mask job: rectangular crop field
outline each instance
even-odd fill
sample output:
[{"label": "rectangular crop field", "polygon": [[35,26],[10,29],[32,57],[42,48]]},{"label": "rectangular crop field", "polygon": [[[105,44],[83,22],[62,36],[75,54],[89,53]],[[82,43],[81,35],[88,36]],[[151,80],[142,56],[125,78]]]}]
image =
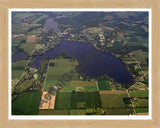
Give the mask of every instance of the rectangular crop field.
[{"label": "rectangular crop field", "polygon": [[54,96],[50,94],[47,93],[49,92],[43,92],[41,97],[40,106],[39,104],[39,109],[54,109],[55,101],[55,96]]},{"label": "rectangular crop field", "polygon": [[97,85],[96,81],[71,81],[70,87],[71,86],[77,86],[81,87],[88,86],[96,86]]},{"label": "rectangular crop field", "polygon": [[35,115],[37,114],[40,101],[41,97],[41,92],[33,92],[29,93],[24,93],[19,96],[18,99],[15,100],[12,104],[12,115]]},{"label": "rectangular crop field", "polygon": [[134,90],[129,93],[130,95],[130,97],[137,98],[148,98],[148,94],[149,96],[148,91],[149,90]]},{"label": "rectangular crop field", "polygon": [[85,115],[86,114],[85,110],[81,109],[77,109],[75,110],[70,110],[70,115]]},{"label": "rectangular crop field", "polygon": [[121,109],[105,109],[105,115],[129,115],[130,114],[130,110],[126,108],[121,108],[123,109],[119,108]]},{"label": "rectangular crop field", "polygon": [[85,109],[86,104],[85,99],[85,93],[83,92],[72,92],[71,94],[70,107],[72,109]]},{"label": "rectangular crop field", "polygon": [[128,95],[126,94],[100,94],[101,102],[103,108],[126,108],[126,105],[124,101],[124,98],[128,98]]},{"label": "rectangular crop field", "polygon": [[101,81],[98,81],[98,84],[99,90],[111,90],[111,88],[108,80],[104,81],[105,80]]},{"label": "rectangular crop field", "polygon": [[145,108],[149,106],[149,104],[148,99],[139,99],[135,100],[132,100],[132,102],[134,106],[134,107],[141,108]]},{"label": "rectangular crop field", "polygon": [[[68,86],[70,85],[70,81],[68,81],[68,77],[70,79],[74,79],[72,78],[72,74],[69,72],[72,70],[73,66],[77,65],[77,61],[69,59],[53,59],[55,60],[51,60],[49,64],[49,67],[47,71],[47,76],[44,87],[44,91],[48,91],[48,89],[52,86],[56,86],[54,85],[60,84],[58,85]],[[72,91],[71,88],[66,88],[68,91],[68,89],[71,91]]]},{"label": "rectangular crop field", "polygon": [[59,110],[62,109],[60,110],[65,109],[63,110],[67,109],[70,109],[70,104],[71,92],[58,92],[56,95],[55,105],[55,109]]},{"label": "rectangular crop field", "polygon": [[86,108],[96,108],[101,106],[100,96],[99,95],[98,91],[93,91],[91,92],[86,92],[86,97],[85,95],[86,99],[85,97],[86,101]]},{"label": "rectangular crop field", "polygon": [[27,60],[23,59],[12,63],[12,79],[19,79],[21,77],[23,70],[24,72],[25,66],[27,64]]},{"label": "rectangular crop field", "polygon": [[40,110],[38,111],[38,115],[69,115],[69,112],[71,111],[67,110],[51,110],[47,109],[49,110],[45,109],[47,110]]},{"label": "rectangular crop field", "polygon": [[[65,73],[70,73],[70,71],[71,71],[73,66],[77,64],[77,61],[73,61],[69,59],[55,59],[53,60],[52,61],[51,59],[49,68],[48,72],[47,77],[53,79],[57,79],[62,78]],[[51,66],[51,64],[52,63],[55,65]]]},{"label": "rectangular crop field", "polygon": [[35,46],[35,43],[22,43],[20,46],[20,48],[24,49],[25,50],[23,51],[29,55],[31,55]]},{"label": "rectangular crop field", "polygon": [[138,113],[148,113],[149,112],[149,108],[135,108],[137,114]]}]

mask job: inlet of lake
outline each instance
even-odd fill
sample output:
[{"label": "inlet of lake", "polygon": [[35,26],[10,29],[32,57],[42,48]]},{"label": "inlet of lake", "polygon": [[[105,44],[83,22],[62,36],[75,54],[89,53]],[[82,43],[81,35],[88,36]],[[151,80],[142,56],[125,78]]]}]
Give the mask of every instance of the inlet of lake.
[{"label": "inlet of lake", "polygon": [[48,57],[54,58],[57,54],[63,51],[67,54],[76,58],[80,64],[77,69],[79,73],[82,73],[86,76],[88,76],[92,78],[101,76],[106,75],[110,76],[112,78],[117,82],[123,84],[128,84],[132,82],[133,82],[133,78],[129,72],[128,71],[124,63],[122,62],[116,57],[108,53],[95,49],[93,45],[90,43],[84,43],[78,42],[66,41],[64,38],[63,41],[57,46],[55,48],[48,51],[41,55],[36,56],[34,62],[30,65],[33,67],[38,69],[39,67],[40,62],[43,58]]}]

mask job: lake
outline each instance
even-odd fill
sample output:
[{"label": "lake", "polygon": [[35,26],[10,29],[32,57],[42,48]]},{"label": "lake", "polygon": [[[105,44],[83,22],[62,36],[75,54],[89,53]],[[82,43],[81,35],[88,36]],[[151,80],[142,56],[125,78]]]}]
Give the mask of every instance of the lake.
[{"label": "lake", "polygon": [[63,51],[64,51],[69,55],[74,57],[78,60],[79,64],[80,64],[78,68],[78,72],[82,73],[86,76],[88,76],[92,78],[101,76],[106,75],[110,76],[112,78],[117,82],[124,84],[128,84],[132,82],[133,82],[133,78],[128,71],[125,65],[119,59],[112,55],[108,53],[100,51],[94,48],[94,46],[90,43],[84,43],[78,42],[66,41],[64,38],[63,41],[57,46],[49,51],[48,51],[41,55],[36,56],[34,61],[31,65],[32,67],[39,68],[40,60],[48,56],[53,58],[59,53]]},{"label": "lake", "polygon": [[16,53],[12,54],[12,62],[23,59],[24,59],[28,56],[24,53],[20,52],[21,53]]}]

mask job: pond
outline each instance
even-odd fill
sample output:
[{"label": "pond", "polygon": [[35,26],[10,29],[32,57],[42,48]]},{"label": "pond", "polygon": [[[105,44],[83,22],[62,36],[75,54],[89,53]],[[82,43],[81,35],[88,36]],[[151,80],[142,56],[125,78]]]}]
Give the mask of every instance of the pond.
[{"label": "pond", "polygon": [[88,76],[92,78],[101,76],[106,75],[110,76],[112,78],[117,82],[124,84],[128,84],[132,82],[133,82],[133,78],[128,71],[125,65],[119,59],[112,55],[108,53],[100,51],[94,48],[94,46],[90,43],[84,43],[78,42],[66,41],[64,38],[63,41],[57,46],[49,51],[48,51],[41,55],[36,56],[34,61],[31,65],[32,67],[39,68],[40,60],[46,57],[50,57],[54,58],[57,54],[63,51],[64,51],[69,55],[75,57],[78,61],[80,65],[78,67],[78,72],[82,73],[86,76]]}]

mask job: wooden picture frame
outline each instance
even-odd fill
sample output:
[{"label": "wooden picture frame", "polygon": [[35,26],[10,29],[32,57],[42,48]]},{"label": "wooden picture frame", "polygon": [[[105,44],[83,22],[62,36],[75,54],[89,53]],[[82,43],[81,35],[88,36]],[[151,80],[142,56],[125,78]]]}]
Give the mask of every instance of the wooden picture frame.
[{"label": "wooden picture frame", "polygon": [[[159,117],[160,113],[160,106],[159,102],[160,98],[160,91],[159,87],[158,87],[160,83],[159,74],[160,69],[158,64],[160,60],[158,58],[159,52],[158,48],[160,39],[159,34],[160,34],[159,29],[160,18],[158,16],[160,11],[159,0],[143,0],[139,1],[135,0],[136,1],[120,0],[112,1],[108,0],[104,1],[97,1],[93,0],[89,1],[79,0],[68,1],[62,0],[52,0],[54,1],[46,0],[39,0],[33,1],[19,0],[13,1],[9,0],[5,1],[4,0],[0,0],[0,18],[1,16],[0,23],[0,79],[1,83],[0,98],[1,103],[0,106],[0,127],[5,128],[15,127],[19,128],[24,127],[22,128],[31,127],[29,128],[36,127],[74,127],[104,127],[144,127],[149,128],[151,127],[156,128],[160,127],[160,121]],[[9,8],[140,8],[151,8],[152,10],[152,67],[152,85],[151,83],[152,91],[152,120],[120,120],[122,119],[116,120],[60,120],[9,120],[8,116],[9,110],[8,103],[9,94],[8,89],[9,91],[8,85],[9,83],[8,78],[9,76],[8,71],[9,57],[8,51],[9,47],[8,43],[9,39],[9,33],[8,29],[9,29],[8,23],[9,19]]]}]

